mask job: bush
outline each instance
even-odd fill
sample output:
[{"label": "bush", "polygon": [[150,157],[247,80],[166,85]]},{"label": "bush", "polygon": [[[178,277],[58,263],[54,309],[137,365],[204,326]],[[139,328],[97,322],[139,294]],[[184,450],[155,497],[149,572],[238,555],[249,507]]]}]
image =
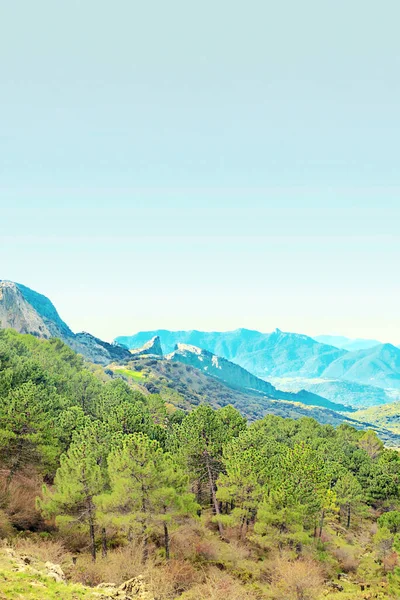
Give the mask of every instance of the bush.
[{"label": "bush", "polygon": [[258,597],[253,594],[228,574],[212,568],[205,579],[205,582],[192,588],[190,591],[186,592],[180,596],[181,600],[254,600]]},{"label": "bush", "polygon": [[332,553],[339,563],[341,570],[346,573],[355,573],[359,566],[360,562],[358,558],[348,549],[344,548],[337,548],[332,551]]},{"label": "bush", "polygon": [[320,566],[312,560],[303,560],[289,561],[285,559],[278,559],[275,564],[273,579],[272,593],[274,600],[306,600],[313,600],[318,598],[323,588],[323,577]]},{"label": "bush", "polygon": [[119,585],[128,580],[143,574],[143,565],[142,561],[143,549],[141,545],[130,544],[130,546],[109,552],[107,558],[100,557],[94,562],[89,554],[85,554],[78,557],[76,563],[69,568],[67,575],[75,582],[90,586],[95,586],[103,582],[112,583]]},{"label": "bush", "polygon": [[51,562],[55,564],[61,564],[67,560],[71,560],[71,556],[60,541],[54,540],[43,540],[36,535],[25,538],[18,538],[14,540],[13,547],[19,552],[43,562]]},{"label": "bush", "polygon": [[[19,530],[39,531],[44,529],[45,524],[40,513],[36,508],[36,498],[40,495],[42,482],[39,478],[32,475],[29,477],[21,474],[17,474],[12,481],[9,488],[4,510],[12,526]],[[3,480],[2,485],[5,485]]]},{"label": "bush", "polygon": [[9,538],[13,535],[14,531],[9,519],[6,513],[2,510],[0,510],[0,539],[4,539]]}]

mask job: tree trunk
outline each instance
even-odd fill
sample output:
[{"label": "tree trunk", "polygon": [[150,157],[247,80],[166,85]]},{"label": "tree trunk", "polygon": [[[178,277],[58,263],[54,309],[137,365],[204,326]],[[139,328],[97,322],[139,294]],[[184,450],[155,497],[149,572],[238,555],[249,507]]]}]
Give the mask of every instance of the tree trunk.
[{"label": "tree trunk", "polygon": [[106,530],[103,526],[102,531],[102,554],[103,558],[107,557],[107,539]]},{"label": "tree trunk", "polygon": [[196,499],[198,504],[201,504],[202,494],[201,483],[199,478],[196,483]]},{"label": "tree trunk", "polygon": [[95,536],[95,532],[94,523],[92,517],[91,515],[89,519],[89,525],[90,541],[92,560],[96,562],[96,555]]},{"label": "tree trunk", "polygon": [[164,543],[165,547],[166,559],[169,560],[170,558],[170,544],[169,533],[168,528],[166,523],[164,521]]},{"label": "tree trunk", "polygon": [[247,531],[247,520],[245,516],[243,516],[241,521],[240,530],[240,540],[243,541],[245,540]]},{"label": "tree trunk", "polygon": [[321,538],[323,529],[325,515],[325,511],[323,510],[322,510],[320,523],[319,534],[319,538]]},{"label": "tree trunk", "polygon": [[348,530],[350,528],[351,516],[351,506],[349,502],[347,505],[347,526]]},{"label": "tree trunk", "polygon": [[142,525],[143,545],[143,561],[146,562],[148,557],[148,541],[147,537],[146,518],[147,509],[146,504],[146,494],[144,486],[142,484],[142,503],[143,521]]},{"label": "tree trunk", "polygon": [[94,562],[96,559],[96,555],[95,532],[95,525],[94,510],[94,506],[92,500],[92,496],[88,492],[86,487],[85,492],[88,494],[86,498],[86,504],[88,513],[89,533],[90,540],[90,544],[92,559]]},{"label": "tree trunk", "polygon": [[211,493],[212,502],[214,507],[214,511],[217,518],[217,523],[220,536],[222,538],[224,537],[223,528],[222,524],[218,518],[220,514],[219,505],[218,501],[216,497],[216,493],[215,486],[211,470],[208,453],[206,456],[206,465],[208,474]]}]

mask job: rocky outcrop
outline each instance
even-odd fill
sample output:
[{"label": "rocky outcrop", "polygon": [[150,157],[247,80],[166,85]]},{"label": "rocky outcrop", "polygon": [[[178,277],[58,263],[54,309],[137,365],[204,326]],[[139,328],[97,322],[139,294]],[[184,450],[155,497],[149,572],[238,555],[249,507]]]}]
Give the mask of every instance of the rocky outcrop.
[{"label": "rocky outcrop", "polygon": [[122,346],[105,342],[86,332],[77,333],[73,338],[67,338],[66,342],[72,349],[81,354],[88,360],[95,363],[106,365],[114,361],[118,362],[127,360],[131,358],[131,352]]},{"label": "rocky outcrop", "polygon": [[[98,600],[155,600],[154,596],[149,592],[143,577],[139,576],[131,579],[120,585],[109,583],[103,583],[94,588],[69,583],[60,565],[49,562],[44,562],[38,558],[19,552],[13,548],[5,546],[0,549],[0,572],[3,577],[2,581],[7,582],[12,588],[10,598],[25,598],[24,591],[38,590],[32,597],[29,593],[29,598],[34,597],[44,599],[50,597],[64,598],[77,597],[91,598]],[[2,587],[0,593],[0,598],[6,598],[1,593]],[[25,585],[22,588],[22,581]],[[20,578],[23,573],[23,579]]]},{"label": "rocky outcrop", "polygon": [[155,600],[153,595],[147,590],[146,585],[142,577],[138,576],[127,581],[118,587],[113,584],[100,584],[97,588],[103,590],[101,594],[98,597],[99,600]]},{"label": "rocky outcrop", "polygon": [[[0,281],[0,323],[3,328],[12,328],[21,333],[28,333],[42,338],[61,337],[68,335],[73,335],[69,329],[61,320],[52,304],[48,301],[49,305],[44,302],[41,303],[45,310],[43,315],[39,313],[37,309],[40,304],[40,294],[31,295],[31,298],[35,298],[37,308],[29,302],[23,292],[26,288],[22,287],[12,282],[4,281]],[[49,317],[50,313],[55,319],[53,320]]]},{"label": "rocky outcrop", "polygon": [[155,336],[141,347],[136,349],[132,349],[130,352],[135,357],[151,355],[152,356],[163,357],[163,353],[161,345],[160,336]]},{"label": "rocky outcrop", "polygon": [[118,344],[109,344],[87,333],[74,334],[72,331],[60,317],[56,309],[50,300],[44,296],[20,284],[8,281],[0,281],[0,326],[4,328],[11,328],[25,334],[31,334],[37,337],[46,339],[59,338],[77,352],[81,354],[89,361],[105,365],[115,361],[122,361],[132,358],[129,350]]}]

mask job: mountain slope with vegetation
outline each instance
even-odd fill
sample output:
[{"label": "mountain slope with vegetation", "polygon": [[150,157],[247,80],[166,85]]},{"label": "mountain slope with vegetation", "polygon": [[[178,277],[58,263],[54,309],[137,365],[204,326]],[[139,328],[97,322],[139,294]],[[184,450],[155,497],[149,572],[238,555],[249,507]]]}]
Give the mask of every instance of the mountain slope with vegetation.
[{"label": "mountain slope with vegetation", "polygon": [[[347,424],[359,429],[367,429],[371,427],[370,423],[353,418],[353,412],[339,412],[319,405],[321,398],[312,394],[304,395],[306,403],[301,402],[303,394],[287,394],[276,391],[276,397],[270,397],[255,390],[230,386],[220,379],[215,378],[188,364],[154,357],[134,357],[124,365],[116,364],[109,365],[106,372],[122,378],[135,390],[145,394],[159,394],[169,407],[187,411],[193,407],[206,403],[217,409],[231,404],[250,421],[254,421],[268,414],[295,419],[310,417],[321,423],[334,425]],[[390,446],[399,446],[400,437],[388,428],[376,426],[376,430],[381,439]]]},{"label": "mountain slope with vegetation", "polygon": [[200,370],[207,375],[221,380],[229,386],[253,394],[262,394],[268,398],[280,400],[287,400],[291,402],[299,402],[303,404],[322,407],[337,411],[347,412],[351,409],[343,405],[336,403],[330,402],[324,398],[313,393],[308,393],[302,388],[298,389],[295,393],[287,392],[277,389],[270,383],[255,376],[240,366],[200,348],[184,344],[177,344],[176,349],[171,353],[165,356],[166,360],[181,362],[185,364],[190,365]]},{"label": "mountain slope with vegetation", "polygon": [[[365,593],[389,600],[397,599],[400,587],[400,570],[397,566],[400,496],[400,454],[386,448],[373,431],[358,431],[346,423],[335,428],[308,418],[290,419],[269,415],[250,424],[229,404],[216,410],[204,403],[185,413],[164,402],[160,394],[139,393],[111,370],[87,364],[59,340],[42,340],[10,330],[0,330],[0,534],[14,554],[0,553],[2,588],[33,599],[59,597],[62,584],[65,598],[89,598],[97,592],[100,598],[156,598],[160,600],[276,600],[364,598]],[[174,371],[184,369],[191,379],[195,370],[187,365],[144,356],[136,358]],[[141,575],[146,596],[128,591]],[[68,584],[50,581],[50,572],[61,578],[59,564]],[[146,383],[145,363],[137,380]]]},{"label": "mountain slope with vegetation", "polygon": [[356,410],[376,406],[388,404],[400,399],[400,390],[392,389],[387,389],[355,382],[342,380],[334,380],[318,378],[313,379],[297,378],[271,378],[271,383],[281,390],[296,392],[303,389],[326,398],[335,403],[342,402]]},{"label": "mountain slope with vegetation", "polygon": [[400,401],[399,401],[377,407],[376,406],[354,412],[354,416],[356,419],[367,420],[375,427],[382,427],[387,428],[398,434],[400,433]]}]

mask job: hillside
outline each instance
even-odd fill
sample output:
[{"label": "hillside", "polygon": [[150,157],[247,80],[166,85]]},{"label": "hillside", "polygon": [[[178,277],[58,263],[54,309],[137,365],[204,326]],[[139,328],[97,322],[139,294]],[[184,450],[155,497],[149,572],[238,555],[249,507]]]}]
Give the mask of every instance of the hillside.
[{"label": "hillside", "polygon": [[345,379],[362,383],[373,385],[384,388],[395,388],[400,389],[400,349],[390,344],[382,344],[369,349],[360,350],[356,352],[350,352],[332,362],[322,373],[322,377],[329,379]]},{"label": "hillside", "polygon": [[58,314],[57,310],[48,298],[20,284],[0,280],[0,325],[4,328],[10,327],[21,333],[28,333],[40,338],[48,339],[53,338],[59,338],[76,351],[92,362],[106,364],[114,360],[122,360],[129,356],[129,352],[123,347],[105,342],[85,332],[74,334]]},{"label": "hillside", "polygon": [[389,429],[395,433],[400,434],[400,399],[399,401],[377,407],[372,407],[362,410],[360,410],[354,413],[354,418],[370,422],[375,427],[382,427],[386,429]]},{"label": "hillside", "polygon": [[219,379],[229,386],[241,390],[245,390],[248,394],[260,393],[272,399],[287,400],[293,402],[300,402],[307,405],[323,407],[338,411],[348,412],[351,409],[342,404],[334,403],[314,393],[309,393],[300,387],[295,393],[285,392],[280,389],[277,389],[270,383],[262,379],[258,378],[248,371],[236,364],[223,358],[217,356],[206,350],[185,344],[177,344],[176,349],[171,353],[165,356],[166,360],[177,361],[192,366],[210,376]]},{"label": "hillside", "polygon": [[[359,431],[350,425],[362,425],[344,417],[337,428],[315,422],[311,408],[243,393],[187,364],[150,355],[133,356],[127,365],[91,366],[58,339],[46,340],[8,330],[0,330],[0,538],[0,597],[28,600],[60,599],[137,600],[299,600],[365,599],[360,591],[385,600],[396,600],[399,588],[395,534],[390,531],[398,525],[400,453],[386,448],[372,431]],[[252,401],[269,410],[292,410],[296,420],[271,414],[249,424],[228,402],[235,399],[244,403]],[[337,419],[335,412],[317,408],[319,412]],[[180,398],[185,412],[175,410]],[[220,402],[216,410],[204,402]]]},{"label": "hillside", "polygon": [[[5,546],[0,549],[0,599],[43,600],[155,600],[153,594],[147,590],[142,576],[135,577],[119,585],[112,583],[106,583],[98,587],[90,587],[78,583],[68,582],[62,567],[48,560],[49,553],[56,551],[60,554],[60,548],[56,546],[27,543],[22,542],[15,548]],[[72,555],[66,552],[62,555],[64,570],[70,570],[73,565]]]},{"label": "hillside", "polygon": [[382,405],[393,402],[398,399],[400,400],[400,390],[392,389],[385,389],[378,387],[345,380],[333,380],[318,378],[313,379],[299,378],[272,378],[271,383],[281,390],[296,392],[303,389],[328,399],[337,403],[341,402],[356,409]]},{"label": "hillside", "polygon": [[[315,405],[308,405],[302,401],[302,394],[284,394],[275,389],[276,397],[269,397],[257,391],[230,386],[218,379],[204,373],[205,372],[183,362],[144,356],[134,357],[124,365],[110,365],[107,369],[107,373],[122,377],[134,389],[146,394],[159,394],[168,405],[186,411],[195,406],[206,403],[217,409],[229,405],[233,406],[252,422],[269,414],[297,420],[306,417],[311,417],[321,423],[336,426],[347,424],[359,429],[368,429],[372,427],[369,421],[353,418],[353,412],[342,412],[318,406],[321,398],[312,394],[304,396],[304,400],[311,403],[315,398]],[[400,437],[388,428],[376,426],[376,431],[381,438],[391,446],[400,445]],[[333,402],[329,406],[336,406]]]}]

